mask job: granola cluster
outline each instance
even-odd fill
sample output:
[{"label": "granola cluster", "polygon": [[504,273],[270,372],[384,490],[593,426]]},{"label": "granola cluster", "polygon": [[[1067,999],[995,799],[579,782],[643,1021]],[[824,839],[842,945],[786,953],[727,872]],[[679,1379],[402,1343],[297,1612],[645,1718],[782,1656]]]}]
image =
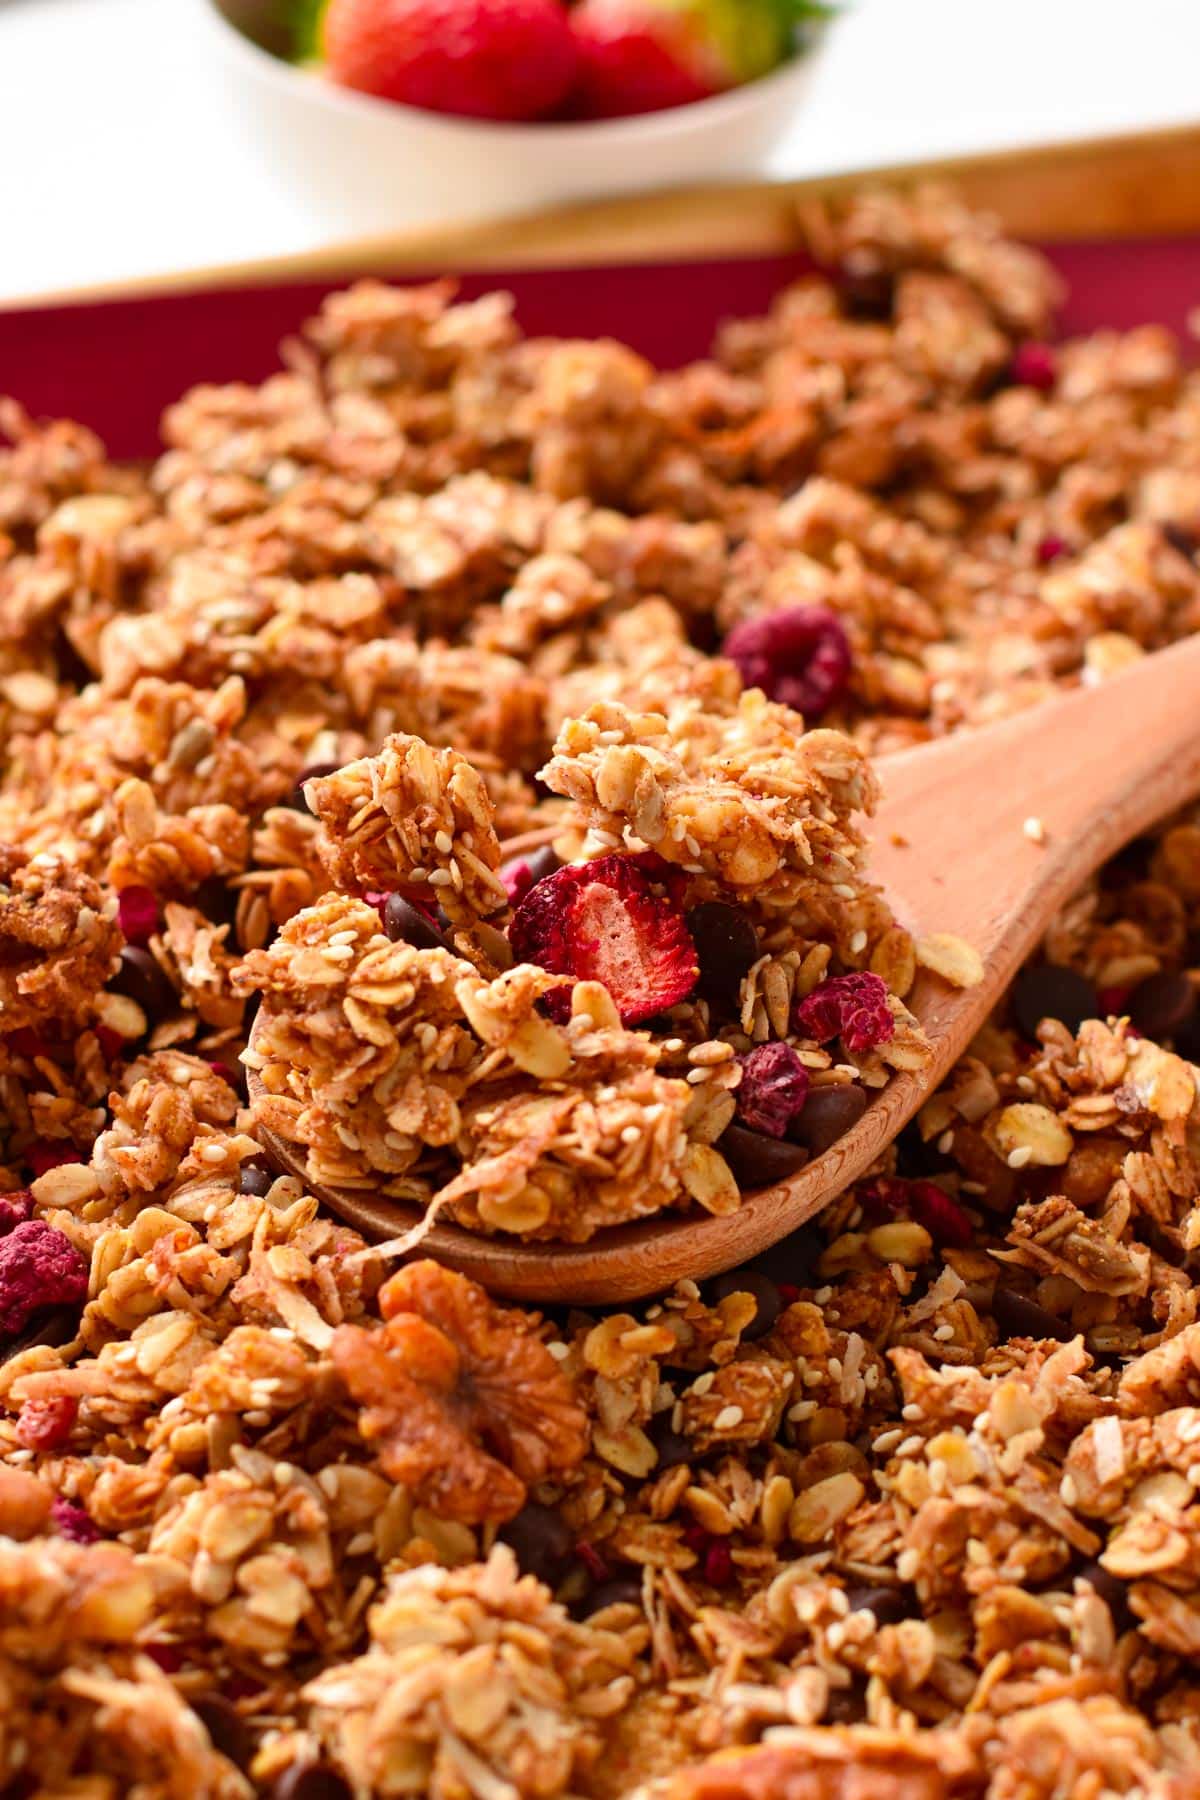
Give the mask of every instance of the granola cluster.
[{"label": "granola cluster", "polygon": [[[724,325],[709,360],[659,374],[622,345],[523,338],[506,299],[367,284],[331,298],[265,384],[195,389],[165,417],[165,453],[145,470],[115,469],[90,432],[3,411],[0,513],[0,1790],[31,1800],[1067,1800],[1188,1800],[1200,1787],[1200,812],[1189,808],[1122,852],[1068,903],[977,1039],[894,1145],[818,1219],[747,1266],[623,1310],[514,1308],[424,1256],[398,1266],[319,1205],[308,1182],[387,1193],[475,1230],[569,1242],[670,1207],[725,1212],[838,1140],[886,1081],[927,1053],[908,1001],[919,968],[967,983],[979,973],[965,945],[911,940],[871,883],[859,828],[878,781],[869,758],[1108,677],[1200,624],[1197,378],[1158,328],[1055,343],[1051,270],[943,194],[868,194],[806,219],[818,265],[761,319]],[[303,1153],[308,1180],[278,1171],[266,1132]]]}]

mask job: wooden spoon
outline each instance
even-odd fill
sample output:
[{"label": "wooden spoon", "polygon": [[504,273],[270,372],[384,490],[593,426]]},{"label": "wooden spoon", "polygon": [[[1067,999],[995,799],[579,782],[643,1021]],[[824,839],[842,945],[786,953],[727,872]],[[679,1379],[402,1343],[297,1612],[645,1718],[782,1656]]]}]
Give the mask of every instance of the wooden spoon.
[{"label": "wooden spoon", "polygon": [[[882,762],[885,797],[871,828],[870,870],[883,885],[899,919],[918,937],[946,931],[968,940],[983,957],[984,984],[962,991],[922,973],[909,1000],[932,1044],[932,1060],[922,1072],[896,1074],[836,1145],[786,1181],[748,1196],[731,1216],[662,1214],[639,1224],[610,1229],[580,1247],[488,1238],[439,1223],[427,1236],[423,1249],[502,1295],[538,1302],[624,1302],[660,1292],[682,1277],[700,1279],[744,1263],[804,1223],[869,1167],[917,1110],[972,1038],[1061,904],[1120,846],[1200,791],[1200,637],[1149,657],[1095,689],[1076,691],[983,730],[965,731]],[[374,1239],[396,1237],[416,1222],[416,1211],[386,1199],[308,1184],[324,1203]],[[264,1144],[284,1169],[304,1177],[303,1157],[295,1147],[263,1131]],[[262,1090],[255,1072],[248,1072],[251,1098]]]}]

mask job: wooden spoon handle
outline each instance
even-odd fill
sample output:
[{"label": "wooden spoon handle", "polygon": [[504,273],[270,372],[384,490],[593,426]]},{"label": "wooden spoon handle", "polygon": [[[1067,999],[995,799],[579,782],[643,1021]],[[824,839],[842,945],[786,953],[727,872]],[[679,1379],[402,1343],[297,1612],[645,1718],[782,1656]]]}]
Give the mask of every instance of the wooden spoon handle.
[{"label": "wooden spoon handle", "polygon": [[[888,759],[880,766],[885,798],[872,828],[871,867],[909,927],[919,935],[945,931],[966,938],[984,958],[989,991],[1000,991],[1038,940],[1058,907],[1118,848],[1200,790],[1200,638],[1148,656],[1128,672],[981,730],[963,733]],[[961,998],[938,988],[922,1009],[922,1022],[937,1047],[951,1018],[958,1019]]]}]

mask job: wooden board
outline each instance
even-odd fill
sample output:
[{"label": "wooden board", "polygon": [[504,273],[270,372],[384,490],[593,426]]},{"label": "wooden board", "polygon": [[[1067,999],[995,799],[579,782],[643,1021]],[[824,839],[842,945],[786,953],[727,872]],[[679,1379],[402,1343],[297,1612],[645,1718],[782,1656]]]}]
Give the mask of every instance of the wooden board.
[{"label": "wooden board", "polygon": [[339,243],[314,252],[27,298],[11,306],[168,292],[200,288],[442,269],[459,272],[787,253],[798,245],[797,208],[806,200],[884,181],[904,183],[933,179],[951,182],[970,204],[994,211],[1013,235],[1063,239],[1167,235],[1200,230],[1200,125],[1187,128],[798,182],[756,182],[662,192],[469,226],[412,231]]}]

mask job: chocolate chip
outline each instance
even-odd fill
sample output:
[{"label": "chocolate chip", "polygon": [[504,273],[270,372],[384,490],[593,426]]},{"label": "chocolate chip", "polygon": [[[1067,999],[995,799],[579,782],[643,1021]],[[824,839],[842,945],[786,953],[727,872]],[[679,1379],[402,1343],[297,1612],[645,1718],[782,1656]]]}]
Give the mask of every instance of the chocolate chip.
[{"label": "chocolate chip", "polygon": [[866,1680],[860,1675],[854,1675],[847,1687],[831,1687],[824,1714],[824,1722],[832,1725],[862,1722],[866,1712]]},{"label": "chocolate chip", "polygon": [[1078,1577],[1090,1583],[1098,1595],[1109,1608],[1115,1629],[1119,1635],[1132,1628],[1138,1623],[1130,1607],[1126,1583],[1099,1563],[1093,1561],[1085,1564],[1078,1571]]},{"label": "chocolate chip", "polygon": [[529,854],[512,857],[500,866],[499,875],[506,885],[524,868],[527,879],[523,879],[521,885],[521,897],[537,884],[563,865],[551,845],[544,845]]},{"label": "chocolate chip", "polygon": [[121,950],[119,970],[108,984],[109,990],[133,1000],[145,1014],[150,1027],[178,1009],[178,1003],[175,991],[165,973],[149,951],[139,946],[127,945]]},{"label": "chocolate chip", "polygon": [[311,779],[325,777],[336,772],[342,765],[338,763],[328,762],[310,765],[303,770],[295,787],[284,803],[288,808],[304,813],[311,812],[304,794],[304,784]]},{"label": "chocolate chip", "polygon": [[759,956],[758,936],[752,921],[741,909],[719,901],[703,902],[686,914],[686,921],[696,948],[700,971],[696,991],[722,1013],[734,1015],[738,1009],[742,979]]},{"label": "chocolate chip", "polygon": [[1029,1338],[1038,1341],[1051,1338],[1064,1342],[1071,1340],[1077,1335],[1071,1325],[1031,1299],[1011,1289],[998,1286],[994,1292],[991,1309],[992,1315],[1004,1339],[1015,1338]]},{"label": "chocolate chip", "polygon": [[1191,1020],[1197,1009],[1196,990],[1186,976],[1180,973],[1159,972],[1140,981],[1129,995],[1126,1009],[1134,1026],[1147,1037],[1157,1042],[1176,1039]]},{"label": "chocolate chip", "polygon": [[0,1343],[0,1363],[28,1349],[43,1346],[57,1347],[70,1342],[76,1336],[79,1320],[78,1310],[64,1306],[39,1310],[19,1334]]},{"label": "chocolate chip", "polygon": [[660,1474],[673,1467],[689,1464],[697,1460],[698,1453],[695,1443],[689,1438],[673,1429],[671,1423],[674,1408],[668,1408],[651,1419],[648,1433],[659,1454],[655,1473]]},{"label": "chocolate chip", "polygon": [[193,1701],[193,1710],[203,1723],[216,1750],[240,1768],[246,1768],[250,1763],[254,1749],[253,1738],[244,1720],[232,1703],[220,1695],[210,1694]]},{"label": "chocolate chip", "polygon": [[530,1502],[503,1526],[497,1536],[513,1550],[522,1573],[535,1576],[553,1588],[561,1578],[574,1558],[575,1536],[556,1510],[535,1502]]},{"label": "chocolate chip", "polygon": [[425,913],[398,893],[392,893],[388,898],[384,908],[383,921],[386,934],[393,942],[402,941],[418,949],[453,949]]},{"label": "chocolate chip", "polygon": [[1060,1021],[1071,1033],[1076,1032],[1083,1020],[1099,1016],[1099,1002],[1096,990],[1091,982],[1074,970],[1058,965],[1045,963],[1025,968],[1015,982],[1012,993],[1013,1012],[1021,1032],[1030,1040],[1036,1039],[1038,1026],[1043,1019],[1050,1018]]},{"label": "chocolate chip", "polygon": [[880,1625],[895,1624],[912,1616],[915,1611],[911,1595],[905,1589],[892,1586],[877,1586],[857,1585],[846,1590],[846,1597],[851,1613],[863,1610],[869,1611]]},{"label": "chocolate chip", "polygon": [[777,1284],[795,1287],[808,1287],[813,1285],[813,1270],[823,1248],[821,1234],[811,1225],[804,1225],[753,1259],[753,1268],[770,1275]]},{"label": "chocolate chip", "polygon": [[[232,926],[235,920],[238,898],[238,891],[231,888],[219,877],[214,876],[205,880],[192,896],[192,904],[214,924]],[[225,940],[228,947],[233,947],[235,941],[231,935]]]},{"label": "chocolate chip", "polygon": [[803,1146],[814,1156],[823,1154],[860,1120],[867,1108],[868,1097],[865,1089],[852,1081],[842,1084],[811,1089],[800,1112],[789,1124],[788,1135],[791,1140]]},{"label": "chocolate chip", "polygon": [[581,1610],[582,1617],[589,1617],[607,1607],[619,1604],[629,1604],[641,1607],[642,1601],[642,1581],[640,1576],[629,1575],[617,1577],[596,1587],[584,1600]]},{"label": "chocolate chip", "polygon": [[352,1789],[338,1772],[326,1763],[311,1763],[303,1766],[294,1766],[277,1777],[270,1790],[270,1800],[352,1800]]},{"label": "chocolate chip", "polygon": [[731,1124],[721,1136],[718,1147],[731,1169],[740,1187],[748,1191],[772,1185],[793,1175],[807,1163],[810,1154],[802,1146],[754,1132],[741,1125]]},{"label": "chocolate chip", "polygon": [[239,1193],[248,1196],[264,1197],[269,1191],[276,1177],[276,1173],[268,1159],[264,1157],[254,1157],[242,1163],[239,1174]]},{"label": "chocolate chip", "polygon": [[749,1325],[742,1330],[742,1338],[747,1341],[754,1341],[766,1335],[772,1328],[779,1316],[783,1303],[778,1287],[772,1278],[761,1270],[747,1268],[728,1272],[717,1277],[707,1285],[707,1297],[713,1306],[734,1293],[750,1293],[756,1304],[756,1312]]},{"label": "chocolate chip", "polygon": [[1197,551],[1200,546],[1200,540],[1195,532],[1184,526],[1173,521],[1163,523],[1161,528],[1163,537],[1168,544],[1189,560],[1195,560]]}]

